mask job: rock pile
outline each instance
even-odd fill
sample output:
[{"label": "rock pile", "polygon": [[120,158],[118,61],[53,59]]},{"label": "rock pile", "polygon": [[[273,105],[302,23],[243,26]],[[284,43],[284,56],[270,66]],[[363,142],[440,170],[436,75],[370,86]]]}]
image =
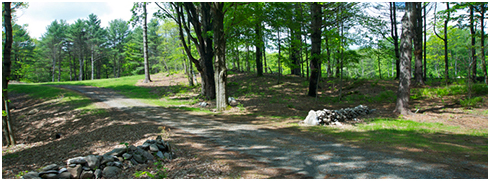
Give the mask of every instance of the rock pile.
[{"label": "rock pile", "polygon": [[61,167],[56,164],[47,165],[39,170],[39,172],[28,172],[21,178],[26,179],[87,179],[114,178],[123,170],[139,164],[145,164],[156,159],[154,158],[166,159],[170,160],[176,155],[171,151],[171,147],[168,142],[163,140],[161,136],[159,136],[154,140],[146,140],[144,144],[136,147],[132,145],[126,145],[126,148],[116,148],[109,152],[102,155],[90,155],[83,157],[68,158],[66,167]]},{"label": "rock pile", "polygon": [[302,123],[313,126],[316,125],[331,125],[329,124],[337,125],[341,125],[340,121],[341,122],[343,122],[347,120],[357,120],[357,117],[369,114],[375,111],[375,109],[373,109],[369,110],[367,106],[360,105],[354,108],[349,108],[337,110],[329,110],[327,109],[315,111],[311,110],[306,118]]}]

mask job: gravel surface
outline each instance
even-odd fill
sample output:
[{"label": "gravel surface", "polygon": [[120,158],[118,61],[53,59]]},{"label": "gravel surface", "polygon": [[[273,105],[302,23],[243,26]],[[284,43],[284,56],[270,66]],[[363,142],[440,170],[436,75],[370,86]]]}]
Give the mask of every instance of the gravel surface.
[{"label": "gravel surface", "polygon": [[[150,119],[159,121],[166,125],[180,129],[212,141],[226,150],[235,151],[246,154],[259,161],[268,163],[270,167],[288,169],[295,173],[303,174],[309,178],[315,178],[326,179],[330,178],[353,179],[376,179],[380,178],[393,179],[400,178],[404,179],[465,178],[474,178],[470,169],[468,173],[452,171],[437,165],[404,158],[399,158],[393,155],[365,150],[327,141],[318,141],[290,135],[248,124],[225,123],[180,113],[176,113],[163,108],[145,104],[137,100],[126,98],[109,89],[84,86],[58,86],[77,91],[99,101],[98,106],[117,108]],[[477,165],[477,167],[483,167],[487,169],[487,165]]]}]

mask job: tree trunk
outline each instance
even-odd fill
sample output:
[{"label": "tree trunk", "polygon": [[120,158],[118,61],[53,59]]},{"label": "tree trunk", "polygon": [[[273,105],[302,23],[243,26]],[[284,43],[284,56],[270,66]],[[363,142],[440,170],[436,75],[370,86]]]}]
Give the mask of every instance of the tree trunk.
[{"label": "tree trunk", "polygon": [[263,76],[263,67],[261,59],[262,55],[262,48],[263,44],[262,39],[262,35],[261,22],[257,22],[255,26],[255,32],[257,36],[255,47],[256,47],[256,62],[257,76]]},{"label": "tree trunk", "polygon": [[278,42],[278,65],[277,63],[278,67],[278,85],[279,83],[279,79],[282,74],[281,57],[281,42],[280,35],[280,31],[279,27],[277,32]]},{"label": "tree trunk", "polygon": [[150,70],[148,58],[148,49],[147,30],[147,15],[146,2],[143,2],[143,35],[144,53],[144,64],[145,78],[143,82],[143,83],[147,83],[152,82],[151,78],[150,77]]},{"label": "tree trunk", "polygon": [[15,145],[16,141],[14,137],[14,132],[11,125],[12,119],[10,115],[9,99],[8,94],[8,85],[9,79],[11,72],[11,53],[13,38],[12,31],[12,27],[11,20],[12,22],[11,9],[11,2],[2,2],[4,7],[3,14],[3,20],[5,31],[5,41],[3,45],[3,51],[2,60],[3,64],[2,69],[2,109],[6,114],[2,114],[3,126],[5,137],[7,147],[8,146]]},{"label": "tree trunk", "polygon": [[470,24],[471,42],[471,52],[472,68],[471,66],[472,70],[471,78],[473,82],[476,82],[476,75],[477,71],[476,64],[476,58],[475,37],[474,19],[474,9],[473,5],[470,4]]},{"label": "tree trunk", "polygon": [[246,48],[247,46],[247,51],[246,62],[246,66],[247,72],[250,72],[250,68],[251,69],[249,57],[250,57],[249,52],[249,48],[247,44]]},{"label": "tree trunk", "polygon": [[413,41],[414,45],[415,69],[415,75],[414,73],[415,81],[415,85],[424,85],[423,76],[422,52],[422,25],[421,6],[421,2],[412,2],[412,8],[411,19],[413,27]]},{"label": "tree trunk", "polygon": [[95,79],[94,78],[94,48],[92,44],[91,46],[91,80]]},{"label": "tree trunk", "polygon": [[327,77],[332,77],[332,67],[330,57],[330,50],[328,41],[328,37],[329,36],[325,35],[326,48],[327,58],[326,56],[327,60]]},{"label": "tree trunk", "polygon": [[56,70],[55,72],[56,68],[56,55],[55,51],[56,51],[54,47],[53,49],[53,53],[52,57],[53,55],[52,72],[52,82],[56,81],[55,80]]},{"label": "tree trunk", "polygon": [[61,63],[63,58],[62,56],[61,47],[59,50],[59,54],[58,61],[59,59],[58,64],[58,82],[60,82],[61,76]]},{"label": "tree trunk", "polygon": [[484,79],[485,83],[488,83],[488,79],[486,63],[485,58],[485,43],[484,45],[485,37],[484,28],[485,10],[485,4],[481,3],[483,4],[480,4],[480,15],[481,33],[481,40],[480,38],[482,62],[481,64],[484,75]]},{"label": "tree trunk", "polygon": [[411,76],[410,70],[411,68],[410,63],[412,54],[412,50],[411,33],[410,31],[412,26],[410,20],[409,22],[407,13],[406,12],[402,19],[402,31],[400,47],[401,51],[400,64],[400,71],[401,69],[397,95],[396,106],[394,112],[399,113],[403,115],[406,115],[411,113],[409,109],[410,80]]},{"label": "tree trunk", "polygon": [[217,111],[224,111],[228,106],[226,86],[227,75],[227,71],[225,59],[226,51],[226,43],[223,24],[224,22],[224,11],[223,13],[224,2],[213,2],[212,4],[214,15],[213,22],[214,26],[213,30],[214,34],[214,47],[216,56],[215,57],[214,65],[215,71],[214,75],[216,86],[216,101]]},{"label": "tree trunk", "polygon": [[264,44],[263,48],[263,52],[264,66],[264,72],[267,73],[268,72],[267,69],[266,53],[266,41],[263,40]]},{"label": "tree trunk", "polygon": [[82,49],[80,46],[79,51],[79,65],[80,63],[79,72],[79,81],[82,81],[83,79],[83,64],[84,62],[82,57],[83,57],[82,53]]},{"label": "tree trunk", "polygon": [[390,3],[390,12],[391,30],[391,35],[393,39],[394,45],[395,56],[396,68],[396,75],[395,79],[398,79],[399,77],[400,66],[399,68],[400,55],[398,41],[397,25],[396,16],[396,7],[395,2]]},{"label": "tree trunk", "polygon": [[422,66],[424,66],[423,70],[424,68],[423,75],[423,80],[426,81],[427,79],[427,68],[426,64],[427,66],[426,55],[427,55],[426,50],[426,45],[427,41],[426,40],[427,33],[426,26],[427,28],[426,23],[427,16],[426,7],[429,4],[425,5],[424,6],[424,14],[423,18],[424,24],[424,33],[423,40],[424,38],[423,42],[424,40],[423,49],[424,53],[423,57],[424,61],[424,65]]},{"label": "tree trunk", "polygon": [[321,5],[315,2],[311,4],[312,19],[311,23],[311,27],[312,31],[311,36],[312,45],[311,52],[311,62],[310,64],[311,68],[311,74],[309,83],[309,87],[308,96],[315,97],[317,96],[318,80],[321,59],[321,36],[322,16]]},{"label": "tree trunk", "polygon": [[449,79],[449,73],[448,68],[449,70],[448,53],[448,45],[447,28],[450,17],[449,6],[449,2],[447,2],[446,5],[447,5],[447,9],[448,13],[447,12],[447,17],[444,24],[444,41],[445,51],[444,49],[445,57],[445,81],[446,85],[448,85]]}]

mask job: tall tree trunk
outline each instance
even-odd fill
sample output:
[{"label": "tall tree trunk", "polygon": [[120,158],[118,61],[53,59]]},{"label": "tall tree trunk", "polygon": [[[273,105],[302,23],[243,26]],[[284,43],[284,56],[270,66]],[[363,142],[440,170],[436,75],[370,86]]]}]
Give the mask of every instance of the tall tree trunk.
[{"label": "tall tree trunk", "polygon": [[426,38],[427,34],[426,25],[427,14],[426,9],[427,4],[424,3],[424,14],[423,18],[424,24],[424,33],[423,40],[424,38],[423,48],[424,54],[423,56],[424,62],[423,80],[426,81],[427,79],[427,67],[426,54],[427,56],[426,49],[426,42],[427,44]]},{"label": "tall tree trunk", "polygon": [[263,48],[263,52],[264,66],[264,72],[267,73],[268,71],[267,70],[268,66],[267,68],[266,53],[266,41],[263,40],[264,44]]},{"label": "tall tree trunk", "polygon": [[327,35],[325,35],[326,49],[327,56],[326,54],[327,62],[327,77],[332,77],[332,65],[331,61],[329,44],[328,40],[329,40]]},{"label": "tall tree trunk", "polygon": [[147,83],[152,82],[151,78],[150,77],[150,70],[148,58],[148,49],[147,30],[147,15],[146,2],[143,2],[143,35],[144,53],[144,64],[145,78],[143,82],[143,83]]},{"label": "tall tree trunk", "polygon": [[257,76],[263,76],[263,67],[261,59],[262,55],[262,48],[263,44],[262,39],[262,33],[261,22],[257,22],[255,25],[255,34],[259,37],[255,40],[257,41],[255,45],[256,49],[256,62]]},{"label": "tall tree trunk", "polygon": [[448,14],[447,12],[447,17],[444,24],[444,40],[445,51],[444,49],[445,57],[445,81],[446,85],[448,85],[449,79],[449,71],[448,52],[448,45],[447,28],[450,17],[449,6],[449,2],[446,2],[447,8]]},{"label": "tall tree trunk", "polygon": [[315,2],[311,4],[312,19],[311,24],[312,33],[311,34],[312,47],[311,50],[311,64],[310,62],[311,70],[311,74],[309,83],[309,87],[308,96],[315,97],[317,96],[317,92],[319,75],[321,58],[321,37],[322,15],[321,6],[319,3]]},{"label": "tall tree trunk", "polygon": [[117,66],[117,57],[116,59],[117,55],[116,53],[114,56],[114,64],[113,68],[114,78],[117,78],[117,70],[116,72]]},{"label": "tall tree trunk", "polygon": [[480,15],[481,33],[481,40],[480,38],[482,62],[481,64],[484,75],[484,79],[485,83],[488,83],[488,79],[486,63],[485,58],[485,45],[484,43],[485,39],[484,24],[485,14],[485,10],[486,8],[484,3],[480,4]]},{"label": "tall tree trunk", "polygon": [[477,74],[476,59],[475,37],[474,18],[474,9],[473,5],[470,4],[469,9],[470,7],[470,25],[471,43],[471,53],[472,67],[472,71],[471,78],[473,82],[476,82],[476,72]]},{"label": "tall tree trunk", "polygon": [[56,57],[56,53],[55,51],[57,50],[53,49],[53,53],[52,57],[53,55],[52,72],[52,82],[56,81],[55,80],[56,70],[56,60],[57,62]]},{"label": "tall tree trunk", "polygon": [[61,76],[61,71],[62,73],[61,68],[61,63],[63,58],[62,56],[61,47],[59,50],[59,54],[58,61],[59,59],[58,64],[58,82],[60,82]]},{"label": "tall tree trunk", "polygon": [[94,78],[94,48],[92,44],[91,46],[91,80],[95,79]]},{"label": "tall tree trunk", "polygon": [[391,35],[393,39],[394,45],[395,56],[396,68],[396,75],[395,79],[398,79],[399,77],[399,73],[400,69],[399,64],[400,66],[400,54],[398,42],[397,24],[396,17],[396,7],[395,2],[390,2],[390,11],[391,29]]},{"label": "tall tree trunk", "polygon": [[223,13],[224,2],[212,2],[212,8],[214,16],[213,21],[214,26],[213,30],[214,34],[214,44],[215,54],[216,54],[214,63],[215,73],[214,77],[216,85],[216,101],[217,111],[223,111],[227,108],[228,104],[226,87],[227,75],[227,71],[225,59],[226,51],[226,43],[223,24],[224,22],[224,11]]},{"label": "tall tree trunk", "polygon": [[82,81],[83,79],[83,64],[84,62],[82,57],[83,57],[82,53],[82,49],[80,47],[79,49],[79,65],[80,63],[79,72],[79,81]]},{"label": "tall tree trunk", "polygon": [[278,65],[277,63],[278,67],[278,85],[279,83],[279,79],[282,74],[281,57],[282,59],[281,54],[281,42],[280,35],[280,31],[279,27],[277,32],[278,42]]},{"label": "tall tree trunk", "polygon": [[3,48],[2,63],[3,61],[2,72],[2,109],[6,114],[2,114],[3,126],[5,137],[7,147],[8,146],[15,145],[16,141],[14,137],[14,132],[10,123],[13,122],[12,118],[10,115],[10,110],[8,92],[8,85],[9,79],[11,72],[11,53],[13,38],[12,31],[12,27],[11,20],[12,22],[11,9],[11,2],[2,2],[4,7],[3,14],[3,19],[5,31],[5,42]]},{"label": "tall tree trunk", "polygon": [[411,114],[409,107],[410,81],[411,75],[410,71],[411,67],[410,64],[412,56],[412,50],[411,33],[410,31],[412,26],[407,14],[406,12],[402,19],[402,31],[400,47],[401,51],[400,64],[400,74],[398,90],[397,95],[396,106],[394,112],[399,113],[403,115]]},{"label": "tall tree trunk", "polygon": [[250,72],[250,68],[251,69],[249,57],[250,57],[249,52],[249,47],[247,44],[246,48],[247,46],[247,50],[246,63],[246,68],[247,72]]},{"label": "tall tree trunk", "polygon": [[411,19],[413,27],[413,41],[414,45],[415,69],[415,75],[414,73],[415,81],[415,85],[424,85],[423,76],[422,52],[422,19],[421,12],[422,6],[421,2],[412,2],[412,8]]}]

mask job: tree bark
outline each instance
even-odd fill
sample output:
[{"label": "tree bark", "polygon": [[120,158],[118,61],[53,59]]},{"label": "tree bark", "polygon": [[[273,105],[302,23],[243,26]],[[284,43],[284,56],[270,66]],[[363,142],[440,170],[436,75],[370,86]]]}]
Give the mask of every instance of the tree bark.
[{"label": "tree bark", "polygon": [[422,53],[422,19],[421,12],[422,6],[421,2],[412,2],[412,8],[411,19],[413,27],[413,41],[414,45],[415,69],[414,75],[415,79],[415,85],[425,85],[423,79],[423,74]]},{"label": "tree bark", "polygon": [[145,78],[143,82],[143,83],[147,83],[152,82],[151,78],[150,77],[150,70],[148,58],[148,49],[147,30],[147,13],[146,2],[143,2],[143,35],[144,53],[144,64]]},{"label": "tree bark", "polygon": [[395,56],[396,68],[396,75],[395,79],[397,79],[399,78],[400,66],[399,68],[400,62],[400,54],[398,42],[397,24],[396,17],[396,7],[395,2],[390,3],[390,11],[391,29],[391,35],[393,39],[394,45]]},{"label": "tree bark", "polygon": [[213,21],[214,43],[215,55],[216,53],[214,64],[215,71],[214,76],[216,84],[216,101],[217,111],[223,111],[227,108],[228,104],[226,87],[227,75],[227,71],[225,59],[226,51],[226,43],[223,24],[224,22],[224,11],[223,13],[224,2],[213,2],[211,7],[214,13]]},{"label": "tree bark", "polygon": [[2,59],[3,63],[2,70],[2,104],[3,110],[7,114],[2,114],[3,126],[7,146],[15,145],[16,141],[14,137],[14,132],[11,125],[12,119],[10,115],[9,99],[8,94],[8,85],[11,72],[11,53],[13,38],[12,31],[12,27],[11,20],[12,22],[11,9],[11,2],[2,2],[4,7],[3,14],[3,19],[5,31],[5,42],[3,45]]},{"label": "tree bark", "polygon": [[411,32],[410,32],[412,25],[408,18],[408,13],[405,13],[402,19],[402,32],[400,46],[401,51],[400,62],[400,73],[398,90],[397,95],[396,106],[394,112],[399,113],[403,115],[411,114],[409,109],[410,79],[411,75],[410,70],[411,68],[410,63],[412,56],[412,49]]},{"label": "tree bark", "polygon": [[427,16],[426,7],[429,4],[425,5],[424,6],[424,14],[423,18],[424,24],[424,33],[423,40],[424,38],[423,42],[424,40],[423,49],[424,53],[423,57],[424,61],[424,65],[422,66],[424,66],[423,70],[424,68],[423,75],[423,80],[426,81],[427,79],[427,68],[426,64],[427,66],[426,55],[427,55],[426,50],[426,45],[427,41],[426,40],[427,33],[426,26],[427,28],[426,23]]},{"label": "tree bark", "polygon": [[[481,3],[480,6],[480,17],[481,33],[481,37],[480,42],[481,46],[482,66],[482,71],[483,69],[485,83],[488,83],[488,79],[486,63],[485,58],[485,43],[484,45],[485,38],[484,25],[485,13],[485,9],[487,8],[484,3]],[[487,5],[488,7],[488,4]]]},{"label": "tree bark", "polygon": [[476,59],[475,37],[474,18],[474,9],[473,5],[470,4],[469,9],[470,7],[470,25],[471,43],[471,53],[472,67],[471,78],[473,82],[476,82],[476,72],[477,74]]},{"label": "tree bark", "polygon": [[262,54],[262,48],[263,44],[262,39],[262,33],[261,23],[260,21],[255,23],[255,32],[257,36],[255,47],[256,47],[256,62],[257,76],[263,76],[263,65],[261,60]]},{"label": "tree bark", "polygon": [[311,64],[310,62],[311,69],[311,73],[309,87],[308,96],[315,97],[317,96],[318,79],[320,67],[321,57],[321,34],[322,16],[321,5],[315,2],[311,4],[312,19],[311,24],[312,33],[311,34],[312,47],[311,50]]}]

